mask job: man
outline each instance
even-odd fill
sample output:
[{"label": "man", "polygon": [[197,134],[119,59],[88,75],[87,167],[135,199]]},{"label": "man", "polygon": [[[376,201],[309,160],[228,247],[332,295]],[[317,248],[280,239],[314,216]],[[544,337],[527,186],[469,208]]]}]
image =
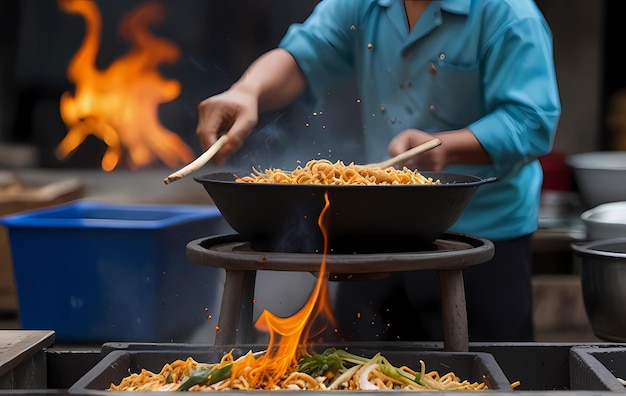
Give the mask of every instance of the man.
[{"label": "man", "polygon": [[[259,112],[279,108],[299,99],[315,104],[332,86],[347,77],[355,77],[362,107],[363,132],[368,162],[378,162],[438,136],[443,144],[404,163],[412,168],[498,178],[497,182],[481,186],[451,230],[493,240],[496,254],[490,262],[473,266],[464,271],[470,341],[532,341],[534,337],[532,317],[531,259],[530,238],[537,227],[542,171],[537,158],[550,152],[561,110],[553,58],[551,31],[533,0],[322,0],[304,23],[292,25],[278,47],[259,57],[229,90],[205,100],[199,105],[198,138],[205,149],[216,141],[218,133],[226,131],[230,141],[214,158],[221,164],[241,145],[257,123]],[[335,310],[343,338],[353,340],[442,340],[437,276],[436,272],[419,271],[392,275],[385,280],[341,283],[338,291]]]}]

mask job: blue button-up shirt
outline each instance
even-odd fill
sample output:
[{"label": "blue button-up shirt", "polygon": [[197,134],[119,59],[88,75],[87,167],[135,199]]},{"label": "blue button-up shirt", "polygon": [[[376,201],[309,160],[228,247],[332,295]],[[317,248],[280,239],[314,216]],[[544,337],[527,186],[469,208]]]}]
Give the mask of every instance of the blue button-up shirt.
[{"label": "blue button-up shirt", "polygon": [[[402,0],[322,0],[304,23],[292,25],[279,45],[293,55],[308,80],[308,101],[322,99],[332,85],[347,77],[355,78],[359,92],[368,161],[377,162],[388,158],[387,146],[391,139],[403,130],[414,128],[434,133],[468,127],[491,156],[492,164],[456,164],[445,168],[446,172],[469,174],[485,178],[495,176],[499,181],[480,186],[452,230],[496,240],[508,239],[530,234],[536,230],[543,173],[537,157],[550,152],[561,109],[554,66],[551,31],[533,0],[434,0],[410,31]],[[410,208],[425,211],[429,208]]]}]

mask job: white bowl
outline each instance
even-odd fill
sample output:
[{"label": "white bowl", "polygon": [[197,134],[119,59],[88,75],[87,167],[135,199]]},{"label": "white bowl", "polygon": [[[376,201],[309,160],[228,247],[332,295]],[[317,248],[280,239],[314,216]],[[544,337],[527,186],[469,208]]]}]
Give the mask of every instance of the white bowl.
[{"label": "white bowl", "polygon": [[622,237],[626,237],[626,201],[619,201],[599,205],[582,213],[580,218],[585,227],[588,240],[596,240],[617,238]]},{"label": "white bowl", "polygon": [[566,160],[567,164],[573,169],[576,182],[583,202],[587,207],[591,208],[607,202],[626,201],[626,151],[600,151],[577,154],[568,156]]}]

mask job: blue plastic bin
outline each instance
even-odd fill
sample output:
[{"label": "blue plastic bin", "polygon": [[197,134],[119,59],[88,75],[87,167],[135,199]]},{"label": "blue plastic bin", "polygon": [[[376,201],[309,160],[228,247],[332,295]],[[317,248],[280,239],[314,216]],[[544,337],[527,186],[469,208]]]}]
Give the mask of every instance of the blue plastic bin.
[{"label": "blue plastic bin", "polygon": [[100,343],[112,341],[165,342],[214,341],[214,334],[207,332],[205,340],[196,338],[201,328],[216,328],[224,280],[223,270],[192,263],[186,256],[186,246],[189,241],[203,237],[234,232],[214,206],[188,205],[142,205],[110,204],[79,200],[68,204],[4,217],[0,221],[8,231],[18,297],[20,321],[23,329],[55,330],[57,343]]}]

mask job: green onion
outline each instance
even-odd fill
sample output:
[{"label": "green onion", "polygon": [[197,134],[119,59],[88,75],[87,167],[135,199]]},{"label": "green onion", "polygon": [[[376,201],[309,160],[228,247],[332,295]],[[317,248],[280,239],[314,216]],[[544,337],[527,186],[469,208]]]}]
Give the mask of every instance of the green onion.
[{"label": "green onion", "polygon": [[178,387],[177,391],[188,391],[192,387],[196,385],[206,384],[211,385],[229,378],[231,370],[233,364],[231,363],[215,370],[211,368],[205,368],[194,370],[191,372],[189,377]]},{"label": "green onion", "polygon": [[348,363],[355,365],[362,365],[371,362],[377,363],[381,371],[386,375],[399,381],[405,382],[409,381],[418,384],[423,385],[420,374],[413,375],[394,366],[385,358],[379,353],[370,359],[359,356],[348,352],[344,350],[338,350],[334,348],[329,348],[320,354],[307,355],[302,356],[298,362],[298,371],[315,377],[323,375],[328,372],[339,374],[346,370],[345,364]]}]

